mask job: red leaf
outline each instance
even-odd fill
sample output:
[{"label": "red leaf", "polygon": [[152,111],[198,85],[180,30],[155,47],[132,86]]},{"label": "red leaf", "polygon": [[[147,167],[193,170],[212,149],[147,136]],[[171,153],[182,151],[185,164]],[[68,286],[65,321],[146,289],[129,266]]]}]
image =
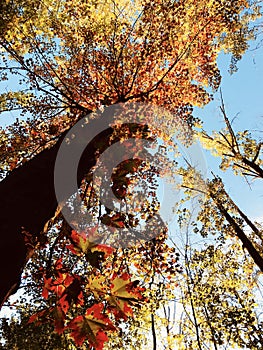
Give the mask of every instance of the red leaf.
[{"label": "red leaf", "polygon": [[85,316],[79,316],[72,320],[68,326],[72,330],[71,335],[74,339],[76,345],[81,346],[85,340],[88,340],[89,344],[97,350],[102,350],[105,342],[108,338],[104,330],[116,330],[109,318],[103,313],[104,305],[101,303],[94,305],[87,310]]}]

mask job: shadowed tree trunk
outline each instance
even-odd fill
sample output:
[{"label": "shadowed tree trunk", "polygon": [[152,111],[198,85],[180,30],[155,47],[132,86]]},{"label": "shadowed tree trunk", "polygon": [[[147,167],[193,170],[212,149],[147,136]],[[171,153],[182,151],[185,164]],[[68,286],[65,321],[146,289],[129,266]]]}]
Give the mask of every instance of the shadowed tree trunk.
[{"label": "shadowed tree trunk", "polygon": [[[0,250],[0,302],[1,306],[7,298],[19,286],[21,274],[27,260],[27,249],[22,231],[24,230],[32,236],[33,245],[32,250],[41,239],[40,234],[46,222],[54,216],[57,207],[57,203],[54,186],[54,168],[58,151],[66,132],[60,136],[57,143],[53,147],[44,150],[39,154],[20,167],[12,171],[0,184],[1,209],[0,214],[1,243]],[[96,163],[98,157],[109,145],[119,141],[118,136],[114,140],[110,140],[113,130],[109,127],[98,135],[96,135],[86,148],[82,155],[78,169],[78,185],[85,175]],[[133,137],[135,129],[145,132],[145,126],[134,124],[131,131],[125,137]],[[65,199],[66,199],[74,193],[65,193]],[[90,128],[92,132],[92,122]],[[141,137],[144,137],[142,132]]]},{"label": "shadowed tree trunk", "polygon": [[53,173],[56,156],[60,142],[50,149],[46,149],[34,158],[18,168],[12,171],[0,184],[1,209],[0,214],[1,243],[0,250],[0,300],[1,306],[10,292],[15,288],[20,281],[20,276],[26,260],[26,248],[22,231],[23,228],[36,238],[43,228],[45,224],[54,214],[57,205],[53,182]]}]

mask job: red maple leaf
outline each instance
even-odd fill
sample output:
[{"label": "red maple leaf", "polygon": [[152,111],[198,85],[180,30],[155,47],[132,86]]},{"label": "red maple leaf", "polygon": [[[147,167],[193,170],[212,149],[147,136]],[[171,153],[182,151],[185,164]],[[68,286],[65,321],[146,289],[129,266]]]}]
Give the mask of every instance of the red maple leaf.
[{"label": "red maple leaf", "polygon": [[72,330],[71,335],[75,341],[76,345],[81,346],[86,339],[92,347],[93,346],[96,350],[102,350],[105,342],[108,340],[107,333],[106,335],[105,330],[116,330],[109,318],[103,313],[104,305],[101,303],[94,305],[87,310],[85,315],[79,316],[75,318],[69,323],[68,328]]}]

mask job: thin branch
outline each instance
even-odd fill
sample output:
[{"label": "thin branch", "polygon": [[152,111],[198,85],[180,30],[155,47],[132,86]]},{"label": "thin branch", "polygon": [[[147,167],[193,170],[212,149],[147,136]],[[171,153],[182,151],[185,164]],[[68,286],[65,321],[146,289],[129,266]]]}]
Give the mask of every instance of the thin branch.
[{"label": "thin branch", "polygon": [[222,92],[221,87],[220,90],[221,104],[220,109],[222,113],[226,124],[232,139],[232,143],[231,147],[234,154],[236,153],[235,149],[233,148],[236,147],[237,149],[237,151],[240,155],[240,151],[238,143],[234,132],[232,128],[228,118],[227,117],[224,104]]}]

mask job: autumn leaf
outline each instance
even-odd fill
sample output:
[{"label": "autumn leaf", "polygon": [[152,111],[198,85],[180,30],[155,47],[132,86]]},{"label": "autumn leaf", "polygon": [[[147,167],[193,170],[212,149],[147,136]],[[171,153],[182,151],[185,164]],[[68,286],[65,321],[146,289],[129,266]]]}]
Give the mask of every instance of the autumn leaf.
[{"label": "autumn leaf", "polygon": [[37,324],[35,325],[40,325],[40,324],[45,322],[47,319],[48,315],[52,312],[53,308],[49,308],[40,311],[30,316],[29,321],[28,319],[28,324],[33,323]]},{"label": "autumn leaf", "polygon": [[118,277],[115,273],[113,276],[111,286],[110,285],[111,291],[111,295],[108,300],[110,304],[115,307],[110,309],[117,317],[121,317],[125,319],[129,316],[134,315],[132,310],[131,305],[135,304],[139,301],[143,301],[145,299],[142,294],[145,290],[144,288],[138,286],[139,281],[130,281],[130,276],[127,272]]},{"label": "autumn leaf", "polygon": [[82,316],[78,316],[69,323],[68,328],[72,330],[71,335],[75,341],[76,345],[81,346],[86,339],[96,350],[102,350],[104,343],[109,339],[104,331],[109,330],[116,330],[109,318],[103,313],[104,306],[101,302],[100,304],[96,304],[91,307],[87,309],[86,314]]},{"label": "autumn leaf", "polygon": [[[47,278],[46,276],[43,277],[44,283],[44,285],[42,291],[42,296],[46,299],[48,298],[49,294],[49,292],[54,292],[57,296],[61,297],[66,289],[71,285],[75,278],[68,273],[61,273],[60,270],[56,271],[56,278],[54,279],[51,277]],[[62,265],[59,261],[59,265],[61,269]]]},{"label": "autumn leaf", "polygon": [[104,244],[98,244],[99,236],[97,232],[98,228],[97,226],[94,227],[90,228],[88,231],[79,233],[74,230],[72,230],[71,237],[73,244],[69,245],[67,245],[67,247],[72,253],[76,255],[80,255],[82,253],[86,254],[90,251],[93,252],[97,251],[105,253],[105,257],[109,256],[115,249],[111,247]]},{"label": "autumn leaf", "polygon": [[127,273],[124,273],[120,276],[118,276],[114,273],[111,278],[107,280],[104,276],[100,276],[94,277],[89,279],[89,283],[86,287],[91,290],[95,297],[96,298],[103,298],[107,300],[109,304],[109,310],[114,314],[116,318],[120,318],[127,319],[128,316],[132,316],[133,312],[131,306],[141,301],[146,300],[142,294],[146,289],[138,286],[139,281],[130,281],[131,276]]}]

